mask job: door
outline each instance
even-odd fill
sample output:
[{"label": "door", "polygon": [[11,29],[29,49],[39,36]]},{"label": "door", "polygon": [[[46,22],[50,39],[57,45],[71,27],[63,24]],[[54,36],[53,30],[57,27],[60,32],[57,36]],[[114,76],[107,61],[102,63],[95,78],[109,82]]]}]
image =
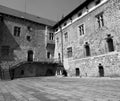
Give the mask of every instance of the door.
[{"label": "door", "polygon": [[28,61],[33,61],[33,52],[34,51],[30,50],[28,52]]},{"label": "door", "polygon": [[76,76],[79,76],[80,75],[80,71],[79,68],[76,68]]},{"label": "door", "polygon": [[100,66],[99,69],[99,75],[100,77],[104,77],[104,70],[103,66]]}]

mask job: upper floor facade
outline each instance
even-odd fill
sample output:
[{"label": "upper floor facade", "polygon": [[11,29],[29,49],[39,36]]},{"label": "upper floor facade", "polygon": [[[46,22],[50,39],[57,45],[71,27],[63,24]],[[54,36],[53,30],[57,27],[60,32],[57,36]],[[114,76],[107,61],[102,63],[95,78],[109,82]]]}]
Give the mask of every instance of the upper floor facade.
[{"label": "upper floor facade", "polygon": [[119,0],[87,0],[82,4],[65,17],[53,27],[57,30],[55,30],[55,41],[56,45],[55,50],[55,58],[67,59],[71,61],[75,60],[76,59],[82,59],[106,54],[117,51],[120,51],[120,45],[119,36],[120,38],[119,31],[120,29],[119,24],[120,18],[119,20],[120,14],[120,4]]},{"label": "upper floor facade", "polygon": [[[54,37],[53,33],[52,35],[50,34],[54,32],[53,31],[52,26],[53,26],[55,22],[42,18],[32,15],[22,12],[18,11],[2,6],[0,6],[1,10],[0,11],[0,49],[0,63],[1,61],[2,65],[6,65],[7,63],[5,62],[9,62],[8,64],[12,65],[13,64],[25,61],[50,61],[53,56],[54,48]],[[53,48],[49,47],[48,46],[48,45],[51,41]],[[50,57],[51,55],[51,58]]]}]

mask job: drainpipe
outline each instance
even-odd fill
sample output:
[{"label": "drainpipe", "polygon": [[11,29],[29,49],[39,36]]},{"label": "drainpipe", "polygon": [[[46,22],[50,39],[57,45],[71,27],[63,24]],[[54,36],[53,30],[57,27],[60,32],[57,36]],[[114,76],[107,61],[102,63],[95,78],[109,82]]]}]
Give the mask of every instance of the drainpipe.
[{"label": "drainpipe", "polygon": [[61,47],[62,59],[62,66],[64,62],[64,61],[63,48],[63,34],[62,27],[60,26],[61,38]]}]

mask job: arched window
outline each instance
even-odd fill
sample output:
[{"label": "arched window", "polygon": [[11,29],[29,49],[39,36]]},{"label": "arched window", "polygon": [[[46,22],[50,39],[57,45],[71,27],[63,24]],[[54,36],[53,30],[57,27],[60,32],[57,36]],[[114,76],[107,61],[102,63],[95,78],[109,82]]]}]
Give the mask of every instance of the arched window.
[{"label": "arched window", "polygon": [[30,50],[28,52],[28,61],[33,61],[33,52],[34,51]]},{"label": "arched window", "polygon": [[84,48],[85,46],[86,56],[90,56],[90,48],[88,42],[86,42]]},{"label": "arched window", "polygon": [[114,51],[114,46],[112,37],[109,33],[106,39],[108,46],[109,53],[110,52]]}]

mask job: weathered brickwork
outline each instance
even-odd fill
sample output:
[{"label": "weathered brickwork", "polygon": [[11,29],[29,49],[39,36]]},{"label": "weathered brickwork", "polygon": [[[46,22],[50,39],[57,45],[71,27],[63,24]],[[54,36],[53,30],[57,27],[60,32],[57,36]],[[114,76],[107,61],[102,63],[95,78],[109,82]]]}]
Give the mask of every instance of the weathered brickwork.
[{"label": "weathered brickwork", "polygon": [[[70,25],[62,30],[63,38],[63,47],[64,61],[64,65],[68,72],[70,76],[74,75],[74,77],[76,73],[75,69],[78,68],[80,69],[80,75],[83,76],[99,76],[99,70],[98,66],[100,62],[101,63],[103,67],[104,71],[104,76],[120,76],[120,33],[119,35],[120,31],[120,1],[118,0],[107,0],[106,2],[92,11],[90,11],[88,10],[86,15],[74,22]],[[109,33],[112,36],[114,48],[115,49],[113,52],[109,52],[107,40],[107,37]],[[99,29],[98,22],[96,16],[101,13],[103,13],[104,26],[100,28]],[[85,46],[84,46],[86,42],[88,42],[90,49],[90,56],[87,57],[85,51]],[[84,24],[84,35],[80,36],[78,26],[82,24]],[[67,49],[68,47],[72,47],[72,57],[70,58],[67,57]],[[57,54],[59,50],[61,53],[61,42],[60,42],[57,48],[57,44],[56,46],[55,55],[57,58]],[[64,38],[64,33],[67,32],[68,32],[68,41],[65,41]],[[57,32],[59,33],[56,33],[56,38],[59,38],[61,40],[61,32]],[[89,10],[89,5],[88,8]]]}]

